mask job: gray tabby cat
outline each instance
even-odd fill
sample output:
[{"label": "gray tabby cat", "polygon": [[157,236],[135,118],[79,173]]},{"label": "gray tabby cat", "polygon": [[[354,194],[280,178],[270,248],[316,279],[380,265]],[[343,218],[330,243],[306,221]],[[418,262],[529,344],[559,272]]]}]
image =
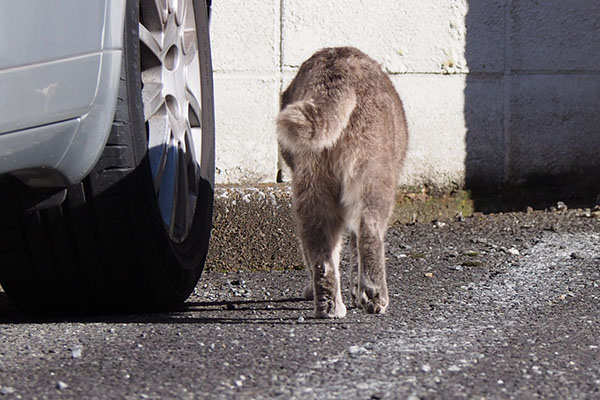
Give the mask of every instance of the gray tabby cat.
[{"label": "gray tabby cat", "polygon": [[405,115],[401,101],[390,80],[375,61],[354,47],[323,48],[302,64],[296,76],[282,96],[281,107],[277,120],[278,142],[282,156],[292,171],[293,200],[296,223],[302,250],[312,281],[305,292],[305,297],[314,299],[316,317],[325,318],[343,318],[347,313],[341,296],[339,262],[342,239],[346,227],[350,232],[353,278],[351,294],[354,306],[362,308],[366,313],[385,313],[389,303],[384,255],[384,236],[395,201],[397,178],[405,156],[408,138]]}]

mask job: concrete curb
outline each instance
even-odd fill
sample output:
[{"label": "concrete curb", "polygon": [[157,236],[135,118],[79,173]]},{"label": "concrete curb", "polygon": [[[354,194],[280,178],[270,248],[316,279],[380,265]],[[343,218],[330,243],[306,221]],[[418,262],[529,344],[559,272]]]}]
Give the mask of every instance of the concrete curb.
[{"label": "concrete curb", "polygon": [[215,195],[213,219],[213,228],[206,268],[224,271],[287,269],[302,268],[302,260],[299,252],[292,219],[291,192],[289,185],[224,186],[215,187]]},{"label": "concrete curb", "polygon": [[[292,214],[291,191],[289,184],[271,184],[267,185],[243,186],[217,185],[215,195],[212,237],[206,267],[207,269],[223,271],[250,270],[282,270],[303,268],[302,258],[298,246]],[[397,205],[390,223],[430,222],[434,220],[446,220],[460,216],[467,216],[473,214],[473,205],[466,191],[458,191],[448,194],[429,195],[425,190],[417,191],[399,190],[397,194]]]}]

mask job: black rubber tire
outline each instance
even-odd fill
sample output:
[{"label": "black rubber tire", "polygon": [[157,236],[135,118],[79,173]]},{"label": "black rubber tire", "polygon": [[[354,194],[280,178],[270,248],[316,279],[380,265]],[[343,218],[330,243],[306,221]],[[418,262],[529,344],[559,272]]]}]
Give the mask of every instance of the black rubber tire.
[{"label": "black rubber tire", "polygon": [[169,236],[158,207],[147,152],[147,132],[144,124],[141,98],[140,53],[138,34],[138,1],[127,1],[123,58],[118,103],[110,136],[99,161],[82,183],[67,188],[66,198],[61,205],[39,210],[34,206],[53,193],[30,189],[15,180],[4,179],[0,184],[0,283],[7,294],[22,310],[32,313],[73,313],[151,311],[168,310],[182,303],[193,290],[201,274],[207,253],[212,219],[214,176],[214,126],[212,76],[208,30],[207,10],[204,0],[195,1],[196,20],[202,79],[202,148],[200,192],[189,234],[183,242],[175,243]]}]

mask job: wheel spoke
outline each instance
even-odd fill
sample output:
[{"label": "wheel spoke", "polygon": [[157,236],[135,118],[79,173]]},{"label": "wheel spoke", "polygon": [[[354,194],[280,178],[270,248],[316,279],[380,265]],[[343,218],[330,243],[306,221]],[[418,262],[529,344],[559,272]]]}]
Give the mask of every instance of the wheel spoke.
[{"label": "wheel spoke", "polygon": [[167,123],[163,107],[163,116],[156,115],[148,121],[148,128],[149,132],[148,143],[149,159],[151,166],[152,173],[156,190],[158,190],[161,184],[164,171],[166,167],[167,151],[167,147],[171,139],[171,130]]},{"label": "wheel spoke", "polygon": [[193,6],[191,1],[186,1],[185,10],[185,19],[183,25],[183,51],[185,55],[197,53],[197,35],[194,15],[193,10]]},{"label": "wheel spoke", "polygon": [[193,115],[188,115],[188,119],[191,127],[197,128],[195,127],[201,127],[201,116],[202,114],[201,107],[194,93],[193,94],[189,88],[186,92],[186,97],[189,104],[189,108],[188,113]]},{"label": "wheel spoke", "polygon": [[168,121],[170,126],[173,131],[173,136],[178,139],[182,138],[184,133],[184,128],[182,127],[180,122],[172,112],[168,109],[167,110]]},{"label": "wheel spoke", "polygon": [[167,18],[168,12],[168,3],[167,5],[168,0],[154,0],[157,5],[157,6],[160,10],[161,24],[162,22],[163,27],[165,23]]},{"label": "wheel spoke", "polygon": [[186,232],[187,230],[189,205],[189,196],[188,171],[186,163],[186,150],[183,142],[180,142],[180,146],[177,151],[178,152],[177,173],[176,192],[173,200],[174,204],[174,227],[182,232]]},{"label": "wheel spoke", "polygon": [[177,25],[175,20],[176,18],[174,14],[169,14],[165,27],[164,36],[164,45],[166,49],[172,45],[178,45],[178,39],[179,29]]},{"label": "wheel spoke", "polygon": [[196,30],[186,30],[183,34],[183,41],[184,45],[183,52],[186,57],[186,64],[189,65],[197,55],[197,51]]},{"label": "wheel spoke", "polygon": [[140,10],[141,18],[146,26],[150,28],[153,31],[159,32],[162,28],[162,25],[164,25],[168,11],[167,0],[141,0],[140,5]]},{"label": "wheel spoke", "polygon": [[151,167],[154,180],[155,192],[159,192],[167,162],[168,152],[168,146],[164,143],[163,145],[156,147],[151,148],[149,151],[153,160]]},{"label": "wheel spoke", "polygon": [[176,193],[178,154],[177,148],[173,143],[169,143],[166,153],[166,161],[161,182],[159,187],[158,198],[159,208],[165,224],[169,227],[169,231],[173,234],[173,217]]},{"label": "wheel spoke", "polygon": [[175,15],[177,24],[181,26],[183,22],[185,18],[185,17],[187,2],[188,1],[182,0],[170,0],[170,9]]},{"label": "wheel spoke", "polygon": [[163,85],[154,83],[148,83],[143,85],[142,92],[142,96],[144,112],[144,118],[147,122],[152,116],[156,114],[161,107],[165,104],[165,100],[162,94]]},{"label": "wheel spoke", "polygon": [[[188,125],[188,129],[185,135],[185,140],[187,152],[186,153],[186,158],[189,163],[194,164],[197,168],[199,165],[196,149],[195,150],[197,137],[194,136],[194,130],[198,130],[198,128],[193,128]],[[194,171],[195,174],[198,171]]]},{"label": "wheel spoke", "polygon": [[200,72],[197,52],[186,55],[186,62],[187,66],[186,77],[186,98],[192,110],[195,114],[196,119],[199,123],[191,125],[194,127],[200,126],[199,121],[203,120],[201,117],[202,113],[199,99],[202,99],[200,76]]},{"label": "wheel spoke", "polygon": [[185,136],[186,140],[186,146],[187,150],[186,155],[186,163],[188,167],[189,182],[190,192],[196,197],[198,193],[198,188],[200,176],[200,167],[198,155],[196,148],[196,137],[194,137],[193,128],[190,127]]},{"label": "wheel spoke", "polygon": [[150,51],[156,58],[162,62],[162,54],[161,45],[154,36],[145,26],[140,23],[139,26],[139,36],[140,40]]},{"label": "wheel spoke", "polygon": [[194,160],[195,160],[197,167],[197,173],[200,174],[201,165],[202,157],[202,128],[191,128],[191,132],[190,134],[193,139]]}]

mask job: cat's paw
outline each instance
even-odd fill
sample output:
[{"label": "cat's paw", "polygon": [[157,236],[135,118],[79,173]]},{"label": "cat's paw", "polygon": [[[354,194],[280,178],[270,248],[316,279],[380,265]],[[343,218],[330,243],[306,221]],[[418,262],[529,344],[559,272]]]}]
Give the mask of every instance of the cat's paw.
[{"label": "cat's paw", "polygon": [[366,313],[373,314],[381,314],[385,313],[389,304],[388,296],[386,290],[370,287],[359,290],[357,288],[357,294],[353,294],[353,303],[355,307],[363,309]]},{"label": "cat's paw", "polygon": [[325,300],[321,301],[315,301],[315,314],[316,318],[345,318],[347,311],[346,307],[341,300]]},{"label": "cat's paw", "polygon": [[303,292],[303,298],[307,300],[313,300],[314,298],[314,292],[313,285],[309,283],[304,289]]}]

